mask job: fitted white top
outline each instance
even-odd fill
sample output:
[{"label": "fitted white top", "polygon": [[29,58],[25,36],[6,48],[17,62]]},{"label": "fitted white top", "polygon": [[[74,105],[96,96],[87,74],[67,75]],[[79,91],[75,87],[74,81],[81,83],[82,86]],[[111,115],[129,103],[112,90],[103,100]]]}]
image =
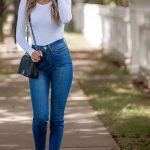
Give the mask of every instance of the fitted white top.
[{"label": "fitted white top", "polygon": [[[60,19],[59,24],[56,24],[52,18],[51,13],[51,7],[52,1],[49,2],[45,4],[36,3],[36,6],[31,13],[31,19],[33,30],[36,40],[37,45],[43,45],[41,46],[47,45],[59,39],[64,37],[64,28],[66,23],[69,23],[72,18],[71,6],[72,4],[71,0],[58,0],[58,7]],[[27,25],[26,26],[25,19],[25,9],[27,0],[21,0],[19,5],[17,22],[16,33],[16,40],[19,45],[31,56],[34,51],[35,51],[30,45],[27,41],[25,37],[25,33]],[[33,38],[32,34],[29,35],[31,35],[31,40],[32,44],[35,44]],[[30,32],[31,33],[31,29]]]}]

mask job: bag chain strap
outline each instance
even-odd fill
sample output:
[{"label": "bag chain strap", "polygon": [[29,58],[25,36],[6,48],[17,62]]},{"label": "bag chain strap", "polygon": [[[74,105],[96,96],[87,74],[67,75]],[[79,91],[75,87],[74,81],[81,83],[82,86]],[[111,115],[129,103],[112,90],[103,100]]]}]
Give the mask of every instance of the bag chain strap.
[{"label": "bag chain strap", "polygon": [[[33,30],[31,20],[31,18],[29,14],[29,23],[31,30],[32,35],[33,37],[34,43],[36,47],[36,50],[38,46],[37,45],[35,36]],[[28,25],[27,27],[27,41],[29,41],[29,32],[28,34],[29,30]],[[26,53],[29,55],[27,52]]]}]

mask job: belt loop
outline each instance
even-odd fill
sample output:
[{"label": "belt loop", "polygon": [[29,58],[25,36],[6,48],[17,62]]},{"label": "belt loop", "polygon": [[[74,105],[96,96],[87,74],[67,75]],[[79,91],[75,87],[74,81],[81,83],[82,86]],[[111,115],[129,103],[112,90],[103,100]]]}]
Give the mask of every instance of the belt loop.
[{"label": "belt loop", "polygon": [[38,45],[36,46],[35,44],[35,50],[39,50],[39,46]]},{"label": "belt loop", "polygon": [[48,48],[50,49],[50,44],[48,44],[47,47]]}]

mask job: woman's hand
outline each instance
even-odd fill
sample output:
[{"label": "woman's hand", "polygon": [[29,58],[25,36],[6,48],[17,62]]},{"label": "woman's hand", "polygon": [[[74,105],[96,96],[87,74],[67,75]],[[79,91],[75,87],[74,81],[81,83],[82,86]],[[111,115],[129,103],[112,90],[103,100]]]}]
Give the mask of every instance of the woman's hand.
[{"label": "woman's hand", "polygon": [[32,54],[31,58],[33,62],[38,62],[41,58],[43,56],[42,51],[38,50],[35,50]]}]

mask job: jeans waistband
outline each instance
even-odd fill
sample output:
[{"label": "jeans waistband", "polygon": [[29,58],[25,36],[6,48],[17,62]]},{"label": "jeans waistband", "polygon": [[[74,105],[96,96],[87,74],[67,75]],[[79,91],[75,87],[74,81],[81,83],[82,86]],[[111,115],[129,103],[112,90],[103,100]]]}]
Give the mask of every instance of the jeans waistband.
[{"label": "jeans waistband", "polygon": [[[61,42],[65,42],[66,44],[66,42],[65,38],[60,38],[62,39],[59,39],[47,45],[37,45],[38,50],[39,49],[45,47],[45,48],[48,47],[50,48],[57,45],[57,44]],[[32,47],[36,47],[36,45],[32,44]]]}]

